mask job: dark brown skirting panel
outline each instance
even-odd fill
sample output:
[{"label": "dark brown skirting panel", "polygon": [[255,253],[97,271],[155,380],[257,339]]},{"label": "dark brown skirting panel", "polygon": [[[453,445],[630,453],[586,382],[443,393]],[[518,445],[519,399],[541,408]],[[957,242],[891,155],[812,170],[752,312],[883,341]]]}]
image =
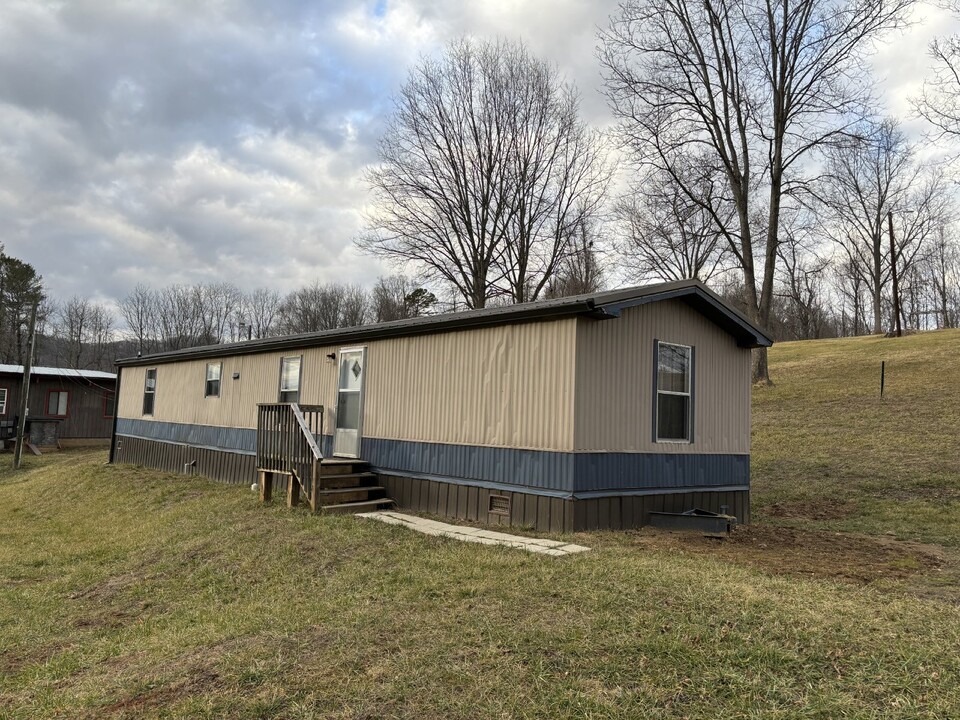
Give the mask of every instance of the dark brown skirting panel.
[{"label": "dark brown skirting panel", "polygon": [[[115,463],[138,465],[181,474],[198,474],[220,481],[248,486],[257,481],[255,456],[204,448],[198,448],[185,445],[161,442],[126,436],[118,436]],[[285,490],[285,482],[281,479],[279,486],[275,486],[275,490]],[[185,470],[185,466],[194,462],[191,466]]]},{"label": "dark brown skirting panel", "polygon": [[[591,530],[614,530],[636,528],[647,524],[650,511],[681,512],[694,508],[720,513],[722,505],[743,524],[750,521],[748,491],[721,491],[666,493],[654,495],[619,496],[570,500],[566,498],[494,489],[423,479],[381,474],[378,480],[399,508],[494,525],[524,527],[546,532],[565,532]],[[257,481],[254,456],[120,435],[117,439],[116,463],[139,465],[184,475],[186,465],[188,474],[200,474],[219,481],[247,486]],[[279,486],[274,487],[276,492],[285,492],[285,481],[278,475]]]},{"label": "dark brown skirting panel", "polygon": [[[387,495],[397,503],[398,508],[495,525],[525,527],[548,532],[564,532],[588,530],[613,530],[637,528],[647,524],[650,511],[680,512],[695,508],[721,513],[721,506],[726,506],[726,512],[736,516],[741,523],[749,523],[749,491],[668,493],[654,495],[620,496],[571,500],[563,498],[449,483],[440,481],[381,474],[378,481],[387,491]],[[502,513],[503,497],[509,498],[509,514]]]}]

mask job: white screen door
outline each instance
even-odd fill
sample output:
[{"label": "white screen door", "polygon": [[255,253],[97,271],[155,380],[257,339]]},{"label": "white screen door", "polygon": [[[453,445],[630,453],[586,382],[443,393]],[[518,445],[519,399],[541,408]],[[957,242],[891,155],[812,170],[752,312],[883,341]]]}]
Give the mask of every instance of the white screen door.
[{"label": "white screen door", "polygon": [[366,368],[366,348],[355,348],[340,350],[337,396],[337,406],[333,453],[336,456],[359,457],[362,422],[363,392],[363,384]]}]

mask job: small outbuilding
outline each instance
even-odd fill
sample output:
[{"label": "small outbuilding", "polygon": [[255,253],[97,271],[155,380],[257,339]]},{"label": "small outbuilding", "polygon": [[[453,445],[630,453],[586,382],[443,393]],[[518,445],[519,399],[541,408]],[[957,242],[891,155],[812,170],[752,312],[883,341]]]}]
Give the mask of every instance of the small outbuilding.
[{"label": "small outbuilding", "polygon": [[[157,354],[120,361],[119,400],[110,461],[199,473],[243,485],[277,476],[296,478],[294,501],[302,490],[316,506],[364,509],[390,500],[404,508],[450,517],[558,531],[637,527],[647,523],[650,511],[684,511],[694,507],[734,515],[749,522],[751,349],[772,345],[769,337],[699,281],[682,281],[552,300]],[[380,499],[359,492],[348,477],[380,493]]]},{"label": "small outbuilding", "polygon": [[[116,374],[99,371],[67,368],[34,366],[31,370],[28,400],[27,429],[28,440],[38,446],[44,447],[88,445],[106,445],[110,440],[115,416]],[[19,412],[24,367],[19,365],[0,364],[0,436],[5,440],[14,437]]]}]

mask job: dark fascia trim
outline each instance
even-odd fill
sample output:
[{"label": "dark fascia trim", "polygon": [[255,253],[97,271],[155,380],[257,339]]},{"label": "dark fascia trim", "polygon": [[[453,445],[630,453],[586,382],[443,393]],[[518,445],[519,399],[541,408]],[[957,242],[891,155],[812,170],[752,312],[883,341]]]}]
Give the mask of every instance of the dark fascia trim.
[{"label": "dark fascia trim", "polygon": [[695,306],[697,302],[702,302],[719,315],[728,324],[718,323],[737,338],[738,346],[747,348],[771,347],[774,341],[764,333],[740,313],[726,304],[717,296],[704,286],[698,284],[690,286],[672,289],[662,292],[598,306],[596,311],[608,317],[619,317],[623,309],[671,299],[680,299],[685,301],[697,310],[703,311]]},{"label": "dark fascia trim", "polygon": [[215,358],[275,351],[289,351],[325,345],[361,344],[368,341],[486,327],[514,323],[530,322],[567,316],[588,314],[594,311],[594,303],[585,300],[575,304],[564,305],[533,303],[525,304],[521,310],[512,312],[497,312],[471,311],[363,326],[296,335],[192,348],[117,360],[117,367],[154,365],[188,359]]},{"label": "dark fascia trim", "polygon": [[118,360],[117,366],[147,366],[189,359],[217,358],[274,351],[289,351],[326,345],[362,344],[369,341],[546,320],[579,315],[601,319],[616,318],[623,308],[676,298],[700,303],[701,307],[693,306],[698,311],[708,310],[711,319],[733,335],[741,347],[768,347],[773,342],[746,318],[697,280],[685,280],[530,303],[422,317],[363,326],[257,340],[198,347]]}]

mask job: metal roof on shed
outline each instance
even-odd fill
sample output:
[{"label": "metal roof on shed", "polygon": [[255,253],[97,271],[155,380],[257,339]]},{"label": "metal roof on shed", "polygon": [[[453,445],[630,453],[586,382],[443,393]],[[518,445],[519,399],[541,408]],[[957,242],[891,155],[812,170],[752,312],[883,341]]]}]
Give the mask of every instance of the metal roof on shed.
[{"label": "metal roof on shed", "polygon": [[[31,375],[64,377],[65,378],[102,379],[115,380],[117,376],[113,373],[100,371],[38,366],[31,366]],[[0,364],[0,373],[23,375],[24,369],[23,365]]]},{"label": "metal roof on shed", "polygon": [[731,334],[740,346],[747,348],[772,346],[772,339],[737,310],[697,280],[684,280],[547,300],[434,315],[346,328],[223,344],[202,346],[123,359],[117,362],[117,366],[132,366],[171,362],[183,359],[196,359],[289,350],[320,345],[347,344],[405,336],[454,331],[505,324],[528,322],[578,315],[602,319],[616,318],[624,308],[672,299],[683,301]]}]

